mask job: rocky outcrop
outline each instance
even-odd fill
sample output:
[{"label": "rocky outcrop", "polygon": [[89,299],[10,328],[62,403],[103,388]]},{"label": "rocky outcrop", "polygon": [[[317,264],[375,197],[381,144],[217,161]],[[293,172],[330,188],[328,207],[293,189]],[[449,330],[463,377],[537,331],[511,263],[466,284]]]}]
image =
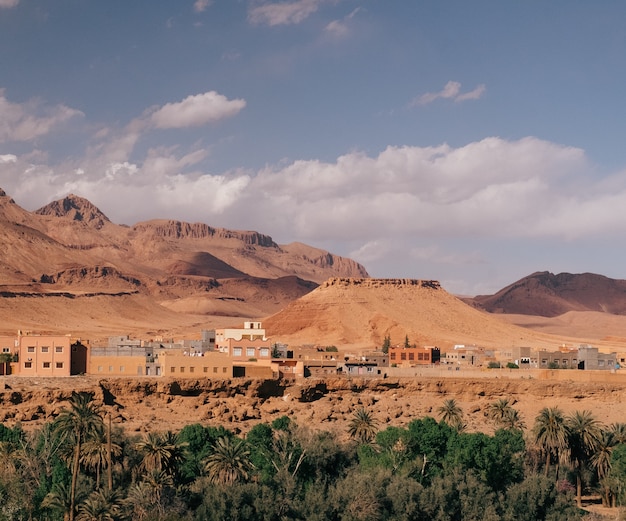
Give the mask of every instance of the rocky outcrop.
[{"label": "rocky outcrop", "polygon": [[468,303],[492,313],[520,314],[553,317],[561,315],[569,311],[596,311],[622,315],[626,315],[626,280],[613,279],[600,275],[588,273],[579,274],[561,273],[556,275],[549,272],[537,272],[521,279],[492,295],[483,295],[464,300]]},{"label": "rocky outcrop", "polygon": [[321,285],[322,289],[334,286],[342,286],[346,287],[351,286],[366,288],[375,288],[399,286],[428,288],[436,290],[442,289],[440,283],[434,280],[408,279],[390,279],[368,278],[355,278],[335,277],[329,279]]},{"label": "rocky outcrop", "polygon": [[246,432],[258,422],[270,422],[285,414],[299,424],[312,429],[333,429],[344,434],[355,410],[364,407],[371,411],[380,422],[381,429],[389,425],[404,426],[413,419],[429,416],[437,417],[437,409],[446,399],[455,398],[464,411],[464,418],[470,430],[493,430],[486,413],[489,404],[504,397],[519,411],[529,428],[540,408],[557,404],[566,413],[585,408],[593,410],[598,420],[606,424],[625,420],[626,412],[622,404],[626,383],[567,382],[524,378],[471,378],[423,376],[418,378],[394,378],[380,379],[346,378],[308,379],[296,382],[269,380],[233,379],[229,380],[146,378],[111,378],[77,377],[56,379],[4,377],[0,389],[0,421],[10,426],[20,421],[24,429],[31,429],[55,418],[66,405],[73,391],[92,393],[96,402],[123,428],[134,431],[177,430],[190,423],[199,423],[229,428],[235,432]]},{"label": "rocky outcrop", "polygon": [[68,218],[71,220],[83,222],[90,227],[97,229],[101,229],[106,224],[111,222],[107,216],[88,200],[71,194],[60,200],[55,201],[35,211],[39,215],[45,215]]},{"label": "rocky outcrop", "polygon": [[72,268],[58,272],[54,274],[43,274],[40,278],[40,282],[46,284],[77,285],[85,284],[89,285],[105,283],[106,284],[113,284],[120,283],[127,286],[136,287],[140,286],[141,282],[139,279],[125,275],[115,268],[108,266],[94,266],[86,267]]},{"label": "rocky outcrop", "polygon": [[265,235],[252,231],[237,231],[218,228],[214,228],[202,223],[191,223],[173,220],[157,220],[139,223],[133,226],[132,230],[138,233],[150,234],[156,237],[178,239],[204,239],[211,238],[234,239],[238,240],[247,245],[257,245],[263,247],[279,248],[270,236]]}]

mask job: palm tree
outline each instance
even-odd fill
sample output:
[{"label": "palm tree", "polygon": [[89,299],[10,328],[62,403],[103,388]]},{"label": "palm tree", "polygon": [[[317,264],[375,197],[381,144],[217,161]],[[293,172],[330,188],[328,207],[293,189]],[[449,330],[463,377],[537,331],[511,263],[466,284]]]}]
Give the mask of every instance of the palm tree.
[{"label": "palm tree", "polygon": [[487,414],[489,418],[497,425],[495,426],[500,426],[502,421],[506,416],[509,410],[512,409],[508,399],[500,399],[496,401],[491,403],[487,407]]},{"label": "palm tree", "polygon": [[557,470],[556,474],[558,480],[558,463],[567,447],[568,438],[563,413],[557,406],[552,408],[543,408],[536,418],[532,433],[533,440],[539,449],[545,456],[545,475],[548,475],[551,460],[553,456],[557,462]]},{"label": "palm tree", "polygon": [[244,440],[224,436],[217,439],[213,447],[213,452],[205,459],[205,468],[208,474],[209,481],[216,484],[229,485],[238,482],[248,480],[253,469],[254,468],[250,460],[250,453]]},{"label": "palm tree", "polygon": [[[106,438],[100,437],[83,443],[83,452],[81,456],[81,463],[88,469],[96,472],[96,487],[100,488],[101,469],[108,468],[109,462],[109,449]],[[111,458],[118,458],[122,455],[122,450],[121,446],[115,443],[111,443]]]},{"label": "palm tree", "polygon": [[[612,431],[608,430],[602,430],[596,449],[591,456],[591,464],[595,469],[600,483],[605,483],[611,467],[611,457],[613,449],[616,444],[616,439]],[[610,506],[610,489],[604,485],[603,504]]]},{"label": "palm tree", "polygon": [[135,483],[129,487],[125,500],[123,501],[124,505],[128,507],[129,513],[128,518],[139,521],[147,518],[152,510],[155,506],[153,499],[151,495],[153,491],[150,486],[146,482],[142,481],[143,482]]},{"label": "palm tree", "polygon": [[76,487],[78,479],[81,452],[83,443],[95,437],[101,436],[103,431],[103,421],[100,412],[100,408],[93,401],[93,394],[85,392],[73,392],[70,401],[70,409],[64,408],[55,421],[55,430],[74,445],[74,453],[73,457],[69,512],[69,521],[74,521],[76,501]]},{"label": "palm tree", "polygon": [[526,427],[524,420],[519,416],[519,411],[511,407],[506,412],[504,416],[501,421],[502,428],[506,429],[515,430],[524,430]]},{"label": "palm tree", "polygon": [[626,423],[612,423],[607,430],[612,434],[615,444],[626,444]]},{"label": "palm tree", "polygon": [[440,420],[452,427],[458,431],[462,431],[464,429],[464,425],[462,421],[463,411],[461,407],[457,403],[455,399],[449,399],[444,401],[443,405],[437,409],[440,416]]},{"label": "palm tree", "polygon": [[64,483],[58,483],[53,486],[51,491],[43,498],[41,505],[44,508],[49,509],[63,514],[64,521],[68,521],[70,519],[69,514],[71,507],[71,491]]},{"label": "palm tree", "polygon": [[600,423],[595,419],[590,411],[577,411],[567,418],[566,424],[568,437],[569,451],[569,457],[576,473],[577,489],[576,496],[579,509],[582,504],[582,476],[585,465],[590,461],[592,455],[596,450],[600,442],[602,429]]},{"label": "palm tree", "polygon": [[143,458],[137,469],[138,472],[150,472],[154,470],[159,472],[163,471],[170,475],[173,475],[184,458],[184,447],[187,444],[180,442],[177,435],[169,431],[165,433],[156,433],[150,432],[142,441],[137,444],[137,449],[143,454]]},{"label": "palm tree", "polygon": [[121,503],[118,493],[114,491],[97,491],[89,495],[81,504],[78,510],[77,521],[115,521],[120,519],[121,511],[120,507]]},{"label": "palm tree", "polygon": [[348,433],[352,438],[363,444],[369,443],[373,441],[377,432],[378,422],[374,416],[364,408],[360,408],[354,412],[353,417],[349,424]]}]

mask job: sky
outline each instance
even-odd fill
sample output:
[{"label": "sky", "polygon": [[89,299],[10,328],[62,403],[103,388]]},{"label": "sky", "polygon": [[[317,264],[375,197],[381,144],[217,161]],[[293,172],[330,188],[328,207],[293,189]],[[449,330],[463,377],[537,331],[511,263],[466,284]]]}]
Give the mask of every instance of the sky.
[{"label": "sky", "polygon": [[358,260],[373,277],[437,279],[448,292],[465,295],[490,294],[535,271],[601,274],[626,280],[626,3],[621,0],[429,1],[371,0],[0,0],[0,187],[21,206],[31,211],[71,193],[88,199],[116,223],[129,225],[152,219],[175,219],[267,234],[280,244],[298,241]]}]

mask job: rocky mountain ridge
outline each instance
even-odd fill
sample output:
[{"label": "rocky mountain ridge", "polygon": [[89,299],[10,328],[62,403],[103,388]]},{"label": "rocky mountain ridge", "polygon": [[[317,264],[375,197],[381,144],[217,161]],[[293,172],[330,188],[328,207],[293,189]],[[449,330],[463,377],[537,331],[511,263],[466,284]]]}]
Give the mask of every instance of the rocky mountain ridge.
[{"label": "rocky mountain ridge", "polygon": [[563,273],[555,274],[545,271],[534,273],[515,282],[492,295],[483,295],[468,299],[464,299],[467,303],[491,313],[520,314],[547,317],[555,317],[571,311],[587,311],[602,312],[619,315],[626,315],[626,280],[613,279],[600,275],[589,273],[577,274]]},{"label": "rocky mountain ridge", "polygon": [[[279,245],[269,236],[256,231],[242,231],[211,227],[207,224],[164,219],[143,222],[130,226],[115,224],[99,209],[86,199],[72,194],[30,213],[0,189],[0,239],[4,246],[0,253],[0,290],[14,299],[12,307],[0,302],[0,318],[7,332],[28,327],[18,322],[31,314],[21,312],[20,296],[96,295],[115,299],[121,295],[136,295],[131,305],[118,313],[127,319],[110,325],[115,330],[133,319],[134,308],[152,308],[155,316],[160,316],[162,329],[171,330],[188,323],[204,324],[210,317],[257,318],[271,314],[306,293],[331,276],[369,276],[364,267],[352,260],[300,243]],[[36,329],[64,331],[66,325],[45,318],[59,315],[52,307],[48,312],[41,306],[41,318],[29,326]],[[70,306],[65,312],[78,315],[82,309],[72,310]],[[141,324],[142,330],[154,328],[148,324]],[[230,301],[240,302],[235,311]],[[55,297],[53,306],[58,306],[59,299]],[[91,308],[83,303],[83,311]],[[164,313],[171,318],[163,320]]]}]

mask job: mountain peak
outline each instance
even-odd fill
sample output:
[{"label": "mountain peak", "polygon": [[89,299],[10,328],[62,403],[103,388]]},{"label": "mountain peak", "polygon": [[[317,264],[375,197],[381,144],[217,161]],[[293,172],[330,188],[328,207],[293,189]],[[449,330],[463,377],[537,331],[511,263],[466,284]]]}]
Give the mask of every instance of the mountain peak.
[{"label": "mountain peak", "polygon": [[105,224],[110,222],[107,216],[88,200],[70,193],[69,195],[64,198],[53,202],[35,211],[37,215],[45,215],[64,218],[68,218],[75,221],[79,221],[83,222],[90,227],[97,229],[101,229]]}]

